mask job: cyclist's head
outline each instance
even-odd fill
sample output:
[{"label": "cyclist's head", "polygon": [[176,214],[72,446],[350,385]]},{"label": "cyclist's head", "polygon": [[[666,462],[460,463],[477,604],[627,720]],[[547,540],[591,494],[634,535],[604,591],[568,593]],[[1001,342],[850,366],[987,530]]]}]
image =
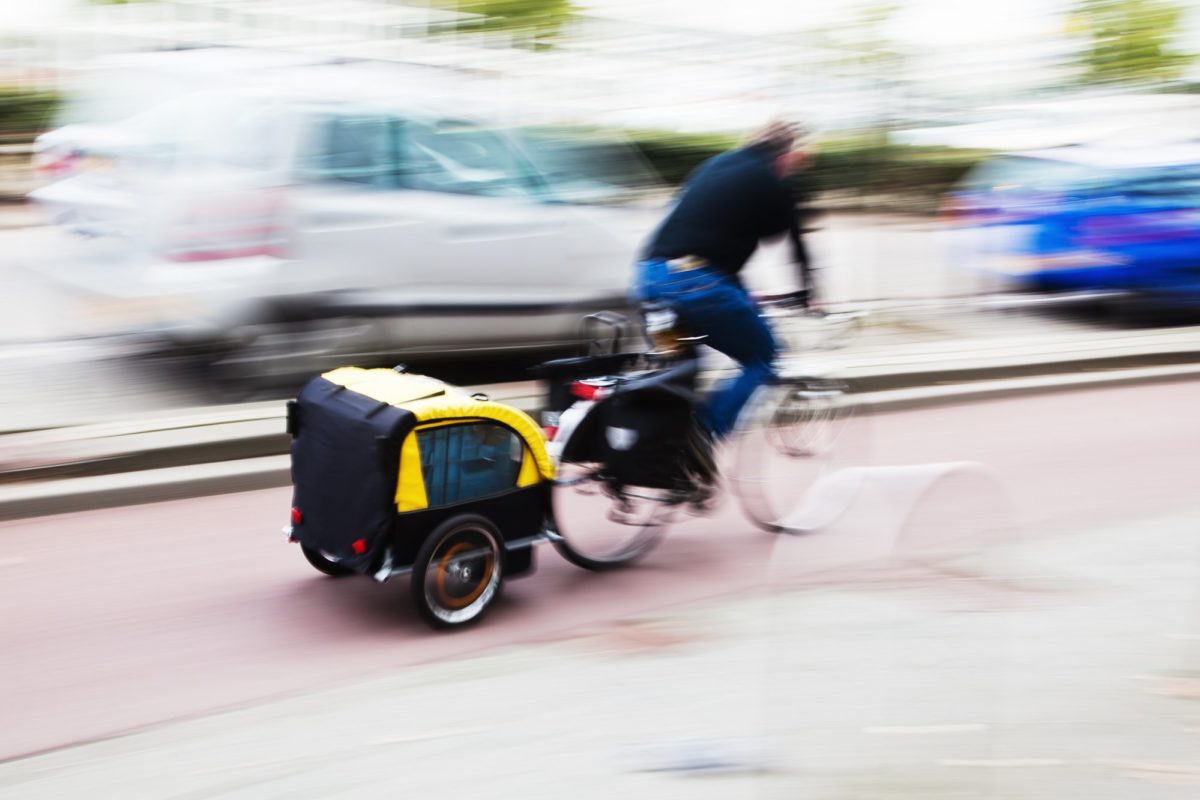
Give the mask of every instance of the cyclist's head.
[{"label": "cyclist's head", "polygon": [[764,149],[770,154],[778,170],[783,174],[789,174],[805,167],[810,159],[811,131],[801,123],[781,120],[773,120],[753,133],[749,139],[749,145]]}]

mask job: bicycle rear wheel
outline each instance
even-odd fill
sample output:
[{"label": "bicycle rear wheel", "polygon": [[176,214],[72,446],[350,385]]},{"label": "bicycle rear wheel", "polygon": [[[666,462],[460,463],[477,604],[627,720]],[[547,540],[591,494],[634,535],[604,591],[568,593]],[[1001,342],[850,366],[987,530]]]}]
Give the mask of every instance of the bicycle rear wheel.
[{"label": "bicycle rear wheel", "polygon": [[557,538],[553,539],[554,546],[570,562],[584,569],[602,571],[626,566],[643,557],[658,544],[679,507],[677,496],[669,490],[617,486],[606,476],[602,465],[595,462],[564,462],[559,463],[552,490],[553,522]]},{"label": "bicycle rear wheel", "polygon": [[761,402],[757,423],[744,431],[738,446],[735,470],[731,483],[747,516],[759,527],[775,532],[807,530],[809,526],[799,515],[808,497],[807,490],[829,467],[848,422],[854,411],[843,384],[833,381],[814,379],[797,379],[773,388]]}]

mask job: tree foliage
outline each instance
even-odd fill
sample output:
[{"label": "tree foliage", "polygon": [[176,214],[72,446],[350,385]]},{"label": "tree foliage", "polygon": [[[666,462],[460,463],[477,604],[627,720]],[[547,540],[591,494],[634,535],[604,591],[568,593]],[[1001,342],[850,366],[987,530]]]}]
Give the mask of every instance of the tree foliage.
[{"label": "tree foliage", "polygon": [[568,0],[435,0],[438,5],[446,9],[477,16],[457,23],[455,27],[458,31],[501,32],[514,34],[517,43],[545,46],[558,36],[563,26],[574,16],[578,9]]},{"label": "tree foliage", "polygon": [[56,93],[41,91],[31,91],[7,87],[0,87],[0,139],[14,138],[21,139],[31,139],[33,135],[46,129],[52,121],[61,99]]},{"label": "tree foliage", "polygon": [[1087,46],[1077,59],[1083,70],[1082,80],[1089,83],[1145,83],[1177,80],[1195,56],[1177,51],[1172,45],[1179,32],[1183,8],[1168,0],[1080,0],[1072,10],[1070,27],[1087,37]]}]

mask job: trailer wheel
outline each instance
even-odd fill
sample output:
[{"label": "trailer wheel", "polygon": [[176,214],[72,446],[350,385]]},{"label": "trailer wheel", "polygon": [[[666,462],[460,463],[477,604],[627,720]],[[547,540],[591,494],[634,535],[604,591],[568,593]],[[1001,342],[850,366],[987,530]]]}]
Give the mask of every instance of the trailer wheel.
[{"label": "trailer wheel", "polygon": [[499,594],[502,581],[503,561],[499,531],[488,519],[477,515],[464,514],[452,517],[439,525],[421,546],[413,568],[411,589],[416,606],[425,620],[434,628],[453,628],[473,622],[482,616]]},{"label": "trailer wheel", "polygon": [[342,577],[354,574],[355,571],[326,556],[324,552],[316,548],[301,543],[302,552],[310,564],[319,571],[331,577]]}]

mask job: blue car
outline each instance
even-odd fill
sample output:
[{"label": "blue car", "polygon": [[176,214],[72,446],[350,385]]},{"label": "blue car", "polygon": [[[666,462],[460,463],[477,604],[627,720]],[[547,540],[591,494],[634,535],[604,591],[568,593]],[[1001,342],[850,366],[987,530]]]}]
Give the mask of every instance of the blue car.
[{"label": "blue car", "polygon": [[1200,309],[1200,145],[1134,149],[1075,146],[997,156],[975,166],[945,201],[955,223],[971,229],[969,264],[1013,289],[1046,292],[1087,293],[1108,296],[1139,307]]}]

